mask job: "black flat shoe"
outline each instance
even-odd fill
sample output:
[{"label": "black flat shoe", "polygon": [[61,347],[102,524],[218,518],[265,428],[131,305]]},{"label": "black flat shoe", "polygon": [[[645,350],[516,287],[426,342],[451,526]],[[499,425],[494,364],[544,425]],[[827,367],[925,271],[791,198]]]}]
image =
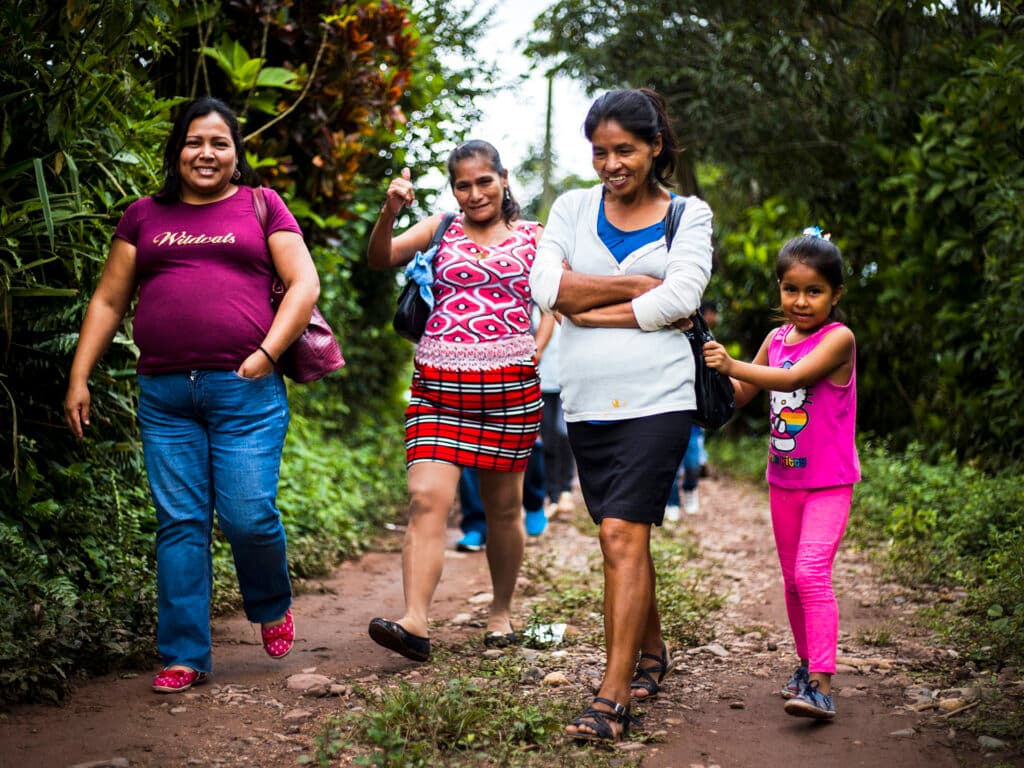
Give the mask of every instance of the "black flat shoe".
[{"label": "black flat shoe", "polygon": [[380,618],[373,618],[370,623],[368,630],[369,636],[378,644],[414,661],[423,662],[428,660],[430,655],[430,642],[429,638],[417,636],[406,631],[400,624]]},{"label": "black flat shoe", "polygon": [[517,634],[514,630],[507,633],[503,633],[496,631],[488,631],[485,635],[483,641],[486,648],[503,648],[519,644],[519,639]]}]

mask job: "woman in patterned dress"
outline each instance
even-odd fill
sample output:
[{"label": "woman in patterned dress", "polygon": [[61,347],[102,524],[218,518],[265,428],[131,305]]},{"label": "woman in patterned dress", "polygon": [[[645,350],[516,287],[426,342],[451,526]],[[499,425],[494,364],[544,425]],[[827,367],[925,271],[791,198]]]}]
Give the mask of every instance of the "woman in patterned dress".
[{"label": "woman in patterned dress", "polygon": [[[519,219],[519,207],[509,190],[508,175],[494,146],[482,141],[467,141],[454,149],[448,161],[449,180],[461,213],[449,224],[433,262],[435,303],[416,351],[410,403],[406,413],[406,443],[410,518],[403,548],[404,613],[396,622],[374,617],[368,629],[374,641],[415,661],[427,661],[430,653],[428,610],[442,571],[448,514],[453,503],[462,466],[477,468],[488,529],[487,556],[494,590],[484,644],[499,647],[518,641],[511,624],[511,599],[523,556],[525,537],[521,511],[523,476],[540,424],[542,402],[530,324],[531,297],[529,279],[541,226]],[[388,187],[386,199],[369,241],[368,266],[380,270],[407,264],[418,251],[425,251],[444,216],[439,213],[422,220],[395,238],[392,231],[398,213],[416,198],[407,168]]]}]

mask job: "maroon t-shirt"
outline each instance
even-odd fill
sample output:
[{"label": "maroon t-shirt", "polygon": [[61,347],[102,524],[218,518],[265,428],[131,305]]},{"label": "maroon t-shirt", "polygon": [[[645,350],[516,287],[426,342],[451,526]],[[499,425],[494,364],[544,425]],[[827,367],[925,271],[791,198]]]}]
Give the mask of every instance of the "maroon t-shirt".
[{"label": "maroon t-shirt", "polygon": [[[274,274],[264,232],[256,216],[251,188],[243,186],[233,196],[210,204],[158,203],[148,196],[131,203],[120,220],[113,236],[136,246],[136,276],[139,292],[133,326],[135,342],[141,352],[136,371],[142,374],[160,374],[196,370],[235,370],[262,342],[275,316],[269,298]],[[264,189],[268,212],[266,234],[281,230],[302,234],[297,222],[275,191]]]}]

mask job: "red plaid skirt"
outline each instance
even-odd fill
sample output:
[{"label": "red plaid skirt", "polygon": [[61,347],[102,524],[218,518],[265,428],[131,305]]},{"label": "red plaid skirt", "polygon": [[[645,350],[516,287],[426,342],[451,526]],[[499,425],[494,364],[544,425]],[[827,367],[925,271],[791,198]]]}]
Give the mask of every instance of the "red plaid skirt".
[{"label": "red plaid skirt", "polygon": [[407,465],[428,461],[438,461],[465,467],[513,472],[524,471],[539,431],[542,402],[536,366],[533,362],[523,362],[489,370],[453,370],[417,365],[413,377],[410,403],[406,411],[406,443]]}]

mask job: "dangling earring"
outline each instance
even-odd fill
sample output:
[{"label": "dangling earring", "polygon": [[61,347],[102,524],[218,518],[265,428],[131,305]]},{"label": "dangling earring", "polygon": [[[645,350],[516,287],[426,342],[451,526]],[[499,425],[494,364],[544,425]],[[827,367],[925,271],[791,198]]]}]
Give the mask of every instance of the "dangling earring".
[{"label": "dangling earring", "polygon": [[506,186],[504,189],[503,199],[506,203],[507,202],[512,199],[511,198],[511,194],[509,188]]},{"label": "dangling earring", "polygon": [[236,167],[230,179],[235,182],[239,181],[241,178],[241,174],[240,170]]}]

